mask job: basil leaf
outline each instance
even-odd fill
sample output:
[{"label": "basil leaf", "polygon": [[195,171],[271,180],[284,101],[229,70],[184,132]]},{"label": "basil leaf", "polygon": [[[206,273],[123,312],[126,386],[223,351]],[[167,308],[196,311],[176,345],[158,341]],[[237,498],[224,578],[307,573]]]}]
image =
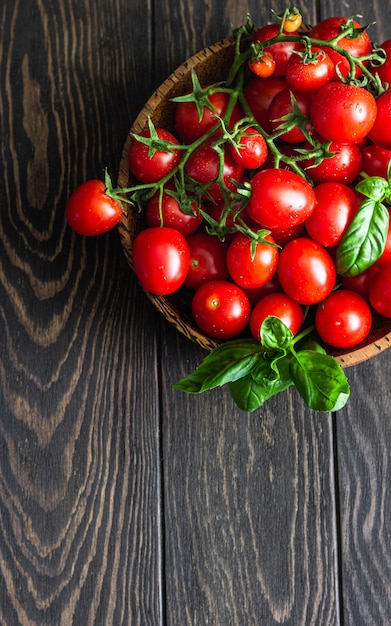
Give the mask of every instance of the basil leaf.
[{"label": "basil leaf", "polygon": [[384,178],[377,176],[365,178],[356,184],[355,188],[359,193],[368,197],[376,201],[382,201],[384,198],[389,186],[388,182]]},{"label": "basil leaf", "polygon": [[229,341],[218,346],[209,353],[194,372],[173,385],[176,389],[190,393],[200,393],[206,390],[214,388],[236,380],[247,375],[254,367],[260,358],[259,353],[265,351],[260,343],[253,339]]},{"label": "basil leaf", "polygon": [[230,383],[229,388],[232,397],[239,408],[246,411],[251,412],[261,407],[265,401],[274,395],[284,390],[292,384],[291,380],[285,382],[280,379],[276,379],[272,380],[266,379],[255,380],[251,374],[248,375],[234,382]]},{"label": "basil leaf", "polygon": [[268,316],[261,325],[261,332],[260,330],[262,345],[268,350],[272,350],[288,348],[291,344],[294,337],[290,330],[278,317],[272,316]]},{"label": "basil leaf", "polygon": [[304,350],[296,353],[294,358],[291,363],[290,368],[292,379],[297,389],[309,408],[319,411],[336,411],[342,408],[348,400],[350,391],[348,382],[344,373],[338,362],[331,356],[310,350]]},{"label": "basil leaf", "polygon": [[340,243],[337,248],[336,257],[336,264],[337,272],[343,276],[354,276],[359,274],[372,265],[381,255],[385,247],[389,221],[389,213],[387,209],[381,202],[367,198],[361,205],[349,226]]}]

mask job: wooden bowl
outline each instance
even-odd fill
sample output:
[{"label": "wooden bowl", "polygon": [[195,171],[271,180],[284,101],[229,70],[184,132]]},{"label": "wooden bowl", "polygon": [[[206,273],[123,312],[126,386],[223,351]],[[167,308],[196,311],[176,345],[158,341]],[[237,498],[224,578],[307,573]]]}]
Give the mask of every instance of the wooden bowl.
[{"label": "wooden bowl", "polygon": [[[195,68],[201,84],[215,83],[226,78],[234,56],[234,47],[232,38],[226,38],[194,55],[173,72],[160,86],[148,101],[135,120],[124,145],[118,176],[118,187],[125,188],[135,184],[131,177],[128,166],[128,151],[132,132],[141,133],[148,125],[148,118],[151,118],[155,126],[161,126],[173,132],[175,104],[171,102],[171,99],[191,89],[191,71]],[[181,333],[207,350],[211,350],[220,343],[204,334],[196,327],[191,314],[191,292],[183,289],[170,296],[157,296],[145,291],[146,295],[163,316]],[[348,351],[333,349],[327,349],[340,363],[343,368],[368,360],[391,345],[391,319],[385,319],[374,313],[372,329],[365,341]],[[119,235],[127,261],[132,269],[132,244],[136,235],[145,225],[143,215],[130,208],[127,215],[122,217],[119,226]]]}]

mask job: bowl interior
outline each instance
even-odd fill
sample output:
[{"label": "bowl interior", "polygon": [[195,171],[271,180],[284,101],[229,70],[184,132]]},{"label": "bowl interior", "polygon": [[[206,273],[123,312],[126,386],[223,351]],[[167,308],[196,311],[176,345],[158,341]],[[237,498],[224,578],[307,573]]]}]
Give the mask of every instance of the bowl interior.
[{"label": "bowl interior", "polygon": [[[161,126],[174,133],[174,118],[175,104],[170,100],[191,90],[191,71],[195,69],[201,84],[216,83],[226,78],[234,56],[234,46],[232,38],[227,38],[195,54],[173,72],[158,88],[148,101],[135,120],[124,145],[118,175],[118,186],[122,188],[130,187],[134,182],[129,171],[128,162],[128,151],[132,132],[141,133],[148,125],[149,116],[156,126]],[[204,334],[197,328],[191,315],[191,293],[184,288],[172,295],[161,297],[144,291],[153,304],[178,331],[207,350],[211,350],[218,345],[219,341],[213,339]],[[367,360],[390,346],[391,340],[391,321],[374,314],[372,328],[367,338],[353,349],[346,350],[328,349],[329,354],[331,354],[345,367]],[[119,235],[127,261],[132,269],[132,243],[137,233],[145,226],[142,214],[130,207],[119,223]]]}]

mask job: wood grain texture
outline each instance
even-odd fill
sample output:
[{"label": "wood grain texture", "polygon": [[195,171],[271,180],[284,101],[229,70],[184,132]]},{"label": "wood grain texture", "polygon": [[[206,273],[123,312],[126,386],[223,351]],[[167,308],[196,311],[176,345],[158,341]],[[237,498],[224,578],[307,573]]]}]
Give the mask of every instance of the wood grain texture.
[{"label": "wood grain texture", "polygon": [[[106,2],[5,1],[1,8],[0,102],[2,143],[0,261],[0,535],[0,623],[9,625],[22,624],[158,624],[162,621],[159,424],[154,315],[131,278],[115,233],[105,238],[87,240],[72,235],[64,220],[65,202],[71,190],[82,180],[100,175],[105,165],[116,174],[121,147],[131,122],[151,86],[146,79],[140,89],[138,75],[150,75],[150,56],[137,54],[141,44],[150,45],[150,25],[144,2],[112,2],[108,12]],[[130,26],[138,20],[138,39],[129,37]]]}]

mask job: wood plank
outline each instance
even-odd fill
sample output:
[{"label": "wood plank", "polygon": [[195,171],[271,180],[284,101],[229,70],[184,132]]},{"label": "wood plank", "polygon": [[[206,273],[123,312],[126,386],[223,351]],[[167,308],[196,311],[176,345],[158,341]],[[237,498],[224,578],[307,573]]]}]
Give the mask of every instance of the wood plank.
[{"label": "wood plank", "polygon": [[[318,416],[306,410],[294,391],[273,399],[254,416],[237,410],[225,389],[193,397],[173,391],[172,384],[197,366],[206,354],[163,322],[164,339],[161,358],[165,528],[166,538],[166,609],[168,624],[216,625],[237,624],[338,624],[339,618],[333,461],[332,422],[329,415]],[[245,21],[246,5],[228,2],[223,5],[211,4],[206,12],[203,3],[186,3],[179,1],[174,9],[171,2],[162,3],[156,18],[157,24],[164,24],[164,39],[160,45],[157,31],[156,49],[164,54],[159,66],[162,76],[170,72],[189,55],[230,33],[232,25],[238,26]],[[250,3],[249,7],[257,24],[270,18],[270,6],[264,3]],[[303,2],[307,23],[314,19],[316,6]],[[165,49],[163,41],[171,42]]]},{"label": "wood plank", "polygon": [[0,596],[0,623],[5,624],[160,624],[162,620],[160,505],[159,417],[156,370],[155,315],[128,272],[116,233],[88,241],[72,234],[63,221],[66,199],[79,182],[101,175],[105,165],[116,176],[124,140],[134,117],[151,90],[151,24],[146,2],[118,0],[97,2],[4,0],[1,7],[0,103],[2,143],[0,249]]}]

